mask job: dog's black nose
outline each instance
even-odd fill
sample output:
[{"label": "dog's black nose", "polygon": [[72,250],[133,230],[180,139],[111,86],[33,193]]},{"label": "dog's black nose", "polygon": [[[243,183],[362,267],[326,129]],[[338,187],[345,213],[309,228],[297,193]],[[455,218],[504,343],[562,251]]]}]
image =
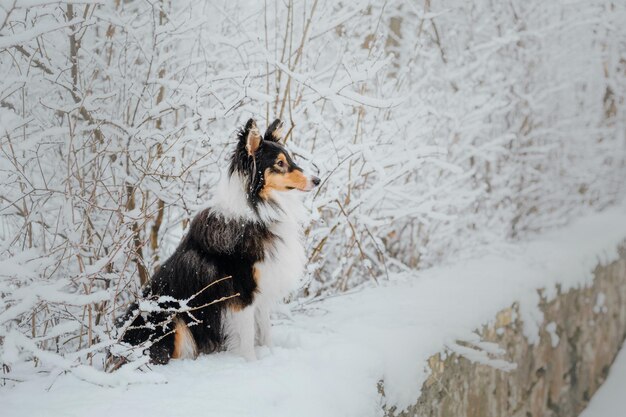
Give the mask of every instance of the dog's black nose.
[{"label": "dog's black nose", "polygon": [[321,181],[320,178],[313,176],[312,176],[311,180],[314,185],[317,186],[319,185]]}]

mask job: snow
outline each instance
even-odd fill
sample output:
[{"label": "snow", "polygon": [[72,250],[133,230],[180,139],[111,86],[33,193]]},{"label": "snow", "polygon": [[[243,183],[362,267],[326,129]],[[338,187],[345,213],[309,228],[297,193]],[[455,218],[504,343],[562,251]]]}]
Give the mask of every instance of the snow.
[{"label": "snow", "polygon": [[551,322],[547,324],[545,328],[549,335],[551,339],[551,345],[554,349],[558,346],[560,339],[558,335],[557,328],[557,323],[555,322]]},{"label": "snow", "polygon": [[626,380],[626,348],[623,346],[610,369],[609,374],[607,379],[594,395],[587,407],[578,417],[623,417],[626,413],[626,398],[625,394]]},{"label": "snow", "polygon": [[[383,379],[387,405],[405,408],[418,398],[422,384],[428,376],[427,358],[446,349],[505,370],[515,367],[504,358],[490,358],[504,353],[499,347],[479,340],[473,330],[493,321],[497,312],[518,301],[526,335],[536,341],[543,322],[537,289],[545,288],[543,293],[549,298],[556,295],[555,284],[560,284],[564,290],[591,284],[594,266],[617,259],[617,246],[626,238],[626,204],[615,208],[583,218],[564,229],[542,234],[533,240],[512,245],[494,244],[491,253],[482,257],[418,272],[391,275],[388,281],[379,278],[380,284],[336,296],[293,303],[274,319],[275,348],[257,348],[258,361],[248,362],[229,353],[202,356],[196,360],[178,360],[164,366],[154,366],[145,374],[129,370],[100,377],[90,374],[84,365],[59,364],[60,369],[72,369],[71,373],[54,373],[36,377],[0,391],[3,415],[7,417],[20,415],[73,416],[148,415],[152,417],[177,415],[194,416],[382,416],[382,399],[376,386]],[[622,365],[612,373],[626,375],[626,355],[621,353]],[[39,351],[41,361],[46,362],[46,352]],[[548,324],[548,331],[558,332],[555,325]],[[25,336],[18,343],[31,343]]]},{"label": "snow", "polygon": [[597,296],[596,303],[593,308],[593,312],[597,314],[602,313],[606,313],[609,309],[605,306],[605,302],[606,296],[603,292],[600,292]]}]

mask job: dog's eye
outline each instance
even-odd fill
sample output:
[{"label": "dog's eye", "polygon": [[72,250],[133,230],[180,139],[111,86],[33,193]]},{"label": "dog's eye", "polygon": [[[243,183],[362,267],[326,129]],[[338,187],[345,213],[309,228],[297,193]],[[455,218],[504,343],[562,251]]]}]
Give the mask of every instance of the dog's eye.
[{"label": "dog's eye", "polygon": [[276,164],[277,166],[282,168],[284,166],[284,162],[281,160],[277,161]]}]

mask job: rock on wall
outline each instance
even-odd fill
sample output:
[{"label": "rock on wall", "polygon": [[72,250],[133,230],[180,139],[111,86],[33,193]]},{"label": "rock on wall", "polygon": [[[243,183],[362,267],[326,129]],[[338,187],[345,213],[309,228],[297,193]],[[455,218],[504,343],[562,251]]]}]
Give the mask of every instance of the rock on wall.
[{"label": "rock on wall", "polygon": [[[431,375],[424,385],[421,396],[415,404],[402,413],[392,408],[385,409],[387,416],[470,417],[539,417],[547,416],[572,417],[578,415],[586,406],[590,398],[602,383],[626,335],[626,246],[621,246],[619,259],[611,264],[596,267],[593,286],[561,292],[549,302],[544,300],[541,307],[545,318],[538,343],[531,345],[522,333],[522,323],[515,305],[499,313],[494,324],[483,327],[479,332],[483,340],[496,343],[506,351],[505,358],[517,364],[517,369],[507,372],[486,365],[472,362],[454,353],[432,356],[429,361]],[[384,383],[381,383],[381,391],[384,396]]]}]

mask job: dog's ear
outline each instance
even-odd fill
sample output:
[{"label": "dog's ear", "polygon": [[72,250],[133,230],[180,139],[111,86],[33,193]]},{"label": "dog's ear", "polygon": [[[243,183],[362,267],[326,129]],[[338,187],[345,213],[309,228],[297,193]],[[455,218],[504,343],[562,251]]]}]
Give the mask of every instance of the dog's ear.
[{"label": "dog's ear", "polygon": [[269,126],[264,135],[264,140],[270,141],[277,142],[281,141],[283,137],[283,129],[284,123],[279,119],[275,119]]},{"label": "dog's ear", "polygon": [[256,124],[255,120],[251,118],[247,122],[242,132],[242,135],[240,136],[241,140],[245,140],[245,147],[247,152],[249,156],[253,156],[256,152],[260,146],[262,139],[260,133]]}]

